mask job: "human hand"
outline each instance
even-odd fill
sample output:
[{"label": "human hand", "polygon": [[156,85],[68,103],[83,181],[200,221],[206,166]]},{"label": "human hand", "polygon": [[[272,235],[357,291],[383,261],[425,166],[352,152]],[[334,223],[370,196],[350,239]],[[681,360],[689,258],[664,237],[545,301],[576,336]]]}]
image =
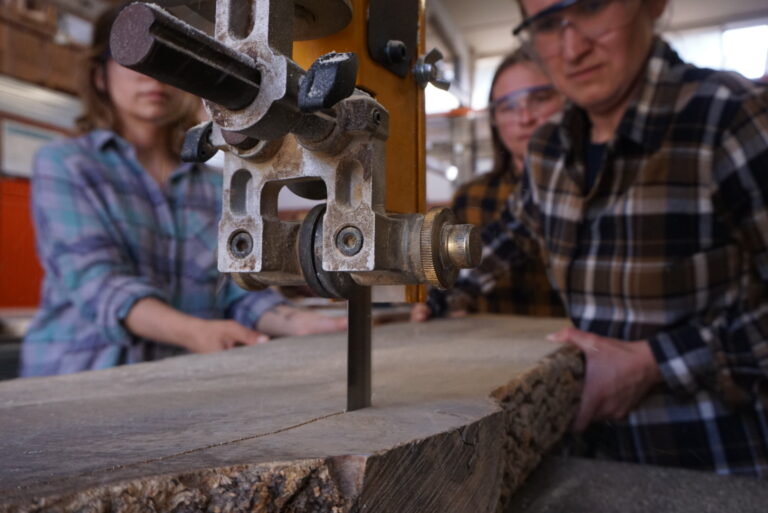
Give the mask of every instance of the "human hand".
[{"label": "human hand", "polygon": [[190,351],[198,353],[211,353],[229,349],[239,345],[254,345],[267,342],[269,337],[263,334],[245,327],[233,320],[212,320],[198,319],[191,326],[185,345]]},{"label": "human hand", "polygon": [[430,319],[432,315],[432,311],[426,303],[416,303],[411,307],[410,318],[410,322],[424,322]]},{"label": "human hand", "polygon": [[551,340],[576,346],[583,351],[586,359],[586,373],[584,387],[578,412],[572,426],[574,432],[583,432],[594,421],[623,419],[629,413],[654,385],[663,380],[647,340],[628,342],[599,336],[579,330],[574,327],[567,327],[547,337]]},{"label": "human hand", "polygon": [[[410,322],[425,322],[431,319],[433,315],[432,311],[428,305],[424,303],[417,303],[412,306],[410,316]],[[447,313],[447,318],[459,318],[467,316],[467,311],[463,309],[458,310],[452,310]]]},{"label": "human hand", "polygon": [[347,329],[347,319],[343,317],[332,317],[315,312],[286,305],[280,305],[264,313],[258,323],[257,330],[273,336],[300,336],[312,334],[329,333],[341,331]]}]

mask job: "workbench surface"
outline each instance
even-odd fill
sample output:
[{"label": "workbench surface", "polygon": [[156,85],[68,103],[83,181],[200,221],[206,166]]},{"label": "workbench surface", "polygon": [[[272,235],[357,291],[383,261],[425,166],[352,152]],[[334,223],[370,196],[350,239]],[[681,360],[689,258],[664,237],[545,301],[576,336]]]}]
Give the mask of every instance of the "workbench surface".
[{"label": "workbench surface", "polygon": [[581,357],[546,340],[545,335],[563,326],[564,321],[485,316],[417,324],[396,324],[375,328],[373,338],[373,408],[346,413],[346,338],[344,334],[285,339],[211,355],[196,355],[74,375],[0,382],[0,512],[19,507],[73,511],[86,504],[119,511],[151,499],[158,510],[165,504],[184,502],[209,507],[217,501],[245,501],[257,511],[302,511],[296,504],[315,502],[307,511],[344,511],[365,506],[367,511],[491,511],[537,463],[542,451],[560,437],[569,420],[580,391]]}]

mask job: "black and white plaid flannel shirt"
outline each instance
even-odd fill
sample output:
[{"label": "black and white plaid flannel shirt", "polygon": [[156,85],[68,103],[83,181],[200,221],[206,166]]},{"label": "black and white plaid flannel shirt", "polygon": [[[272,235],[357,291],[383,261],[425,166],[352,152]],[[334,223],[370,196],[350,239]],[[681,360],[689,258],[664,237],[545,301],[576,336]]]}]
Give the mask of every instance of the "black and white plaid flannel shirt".
[{"label": "black and white plaid flannel shirt", "polygon": [[583,194],[584,142],[590,131],[584,111],[571,104],[556,121],[539,129],[530,143],[526,172],[518,195],[497,223],[484,230],[484,261],[478,269],[462,271],[459,287],[481,295],[499,280],[500,263],[524,259],[526,247],[541,247],[552,271],[552,276],[574,325],[581,330],[627,341],[648,340],[664,379],[623,421],[594,424],[589,435],[598,450],[621,460],[713,470],[723,474],[768,475],[768,186],[768,90],[735,74],[696,68],[682,62],[666,43],[657,39],[640,83],[613,139],[607,145],[604,161],[591,192]]}]

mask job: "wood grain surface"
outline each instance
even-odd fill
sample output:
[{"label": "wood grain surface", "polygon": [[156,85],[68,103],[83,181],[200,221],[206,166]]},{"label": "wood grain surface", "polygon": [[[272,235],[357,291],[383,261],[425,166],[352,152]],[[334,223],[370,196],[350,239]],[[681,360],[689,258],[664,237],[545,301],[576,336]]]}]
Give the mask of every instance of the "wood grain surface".
[{"label": "wood grain surface", "polygon": [[373,408],[345,413],[346,341],[344,335],[285,338],[256,347],[242,348],[212,355],[195,355],[89,373],[0,383],[0,512],[54,511],[111,512],[155,511],[374,512],[488,512],[502,506],[551,445],[561,437],[574,411],[580,391],[583,366],[580,354],[546,341],[545,335],[561,327],[564,321],[492,316],[420,323],[389,325],[374,329],[373,372]]}]

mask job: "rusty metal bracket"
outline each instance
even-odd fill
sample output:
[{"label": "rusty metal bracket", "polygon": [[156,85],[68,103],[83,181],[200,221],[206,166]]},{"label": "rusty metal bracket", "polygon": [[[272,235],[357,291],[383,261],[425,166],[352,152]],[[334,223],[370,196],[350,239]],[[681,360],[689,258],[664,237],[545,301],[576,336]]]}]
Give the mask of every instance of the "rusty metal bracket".
[{"label": "rusty metal bracket", "polygon": [[405,77],[411,69],[411,64],[417,55],[418,51],[418,32],[419,0],[370,0],[368,15],[368,49],[372,59],[393,73],[401,77]]},{"label": "rusty metal bracket", "polygon": [[[252,291],[270,285],[309,285],[318,295],[349,299],[349,410],[370,405],[370,286],[430,283],[439,287],[451,287],[460,268],[475,266],[479,260],[480,240],[476,227],[458,224],[445,208],[427,214],[386,210],[386,156],[390,117],[387,108],[368,92],[355,88],[356,60],[355,53],[327,53],[305,71],[291,58],[295,32],[302,23],[321,33],[347,24],[343,16],[326,16],[330,11],[351,15],[350,0],[216,0],[214,37],[189,25],[154,4],[136,2],[123,10],[111,29],[112,54],[116,62],[203,97],[212,122],[189,133],[185,155],[194,160],[203,160],[215,150],[224,150],[222,209],[219,226],[218,267],[243,287]],[[416,58],[420,0],[371,0],[369,6],[369,50],[386,69],[405,78]],[[303,197],[325,199],[325,206],[314,208],[302,223],[283,219],[278,215],[278,196],[284,186]],[[423,60],[417,74],[425,81],[436,80],[435,53]],[[178,7],[195,7],[210,14],[211,0],[164,0]],[[312,12],[320,12],[329,23],[320,23]],[[409,163],[402,172],[409,172],[415,164]]]}]

